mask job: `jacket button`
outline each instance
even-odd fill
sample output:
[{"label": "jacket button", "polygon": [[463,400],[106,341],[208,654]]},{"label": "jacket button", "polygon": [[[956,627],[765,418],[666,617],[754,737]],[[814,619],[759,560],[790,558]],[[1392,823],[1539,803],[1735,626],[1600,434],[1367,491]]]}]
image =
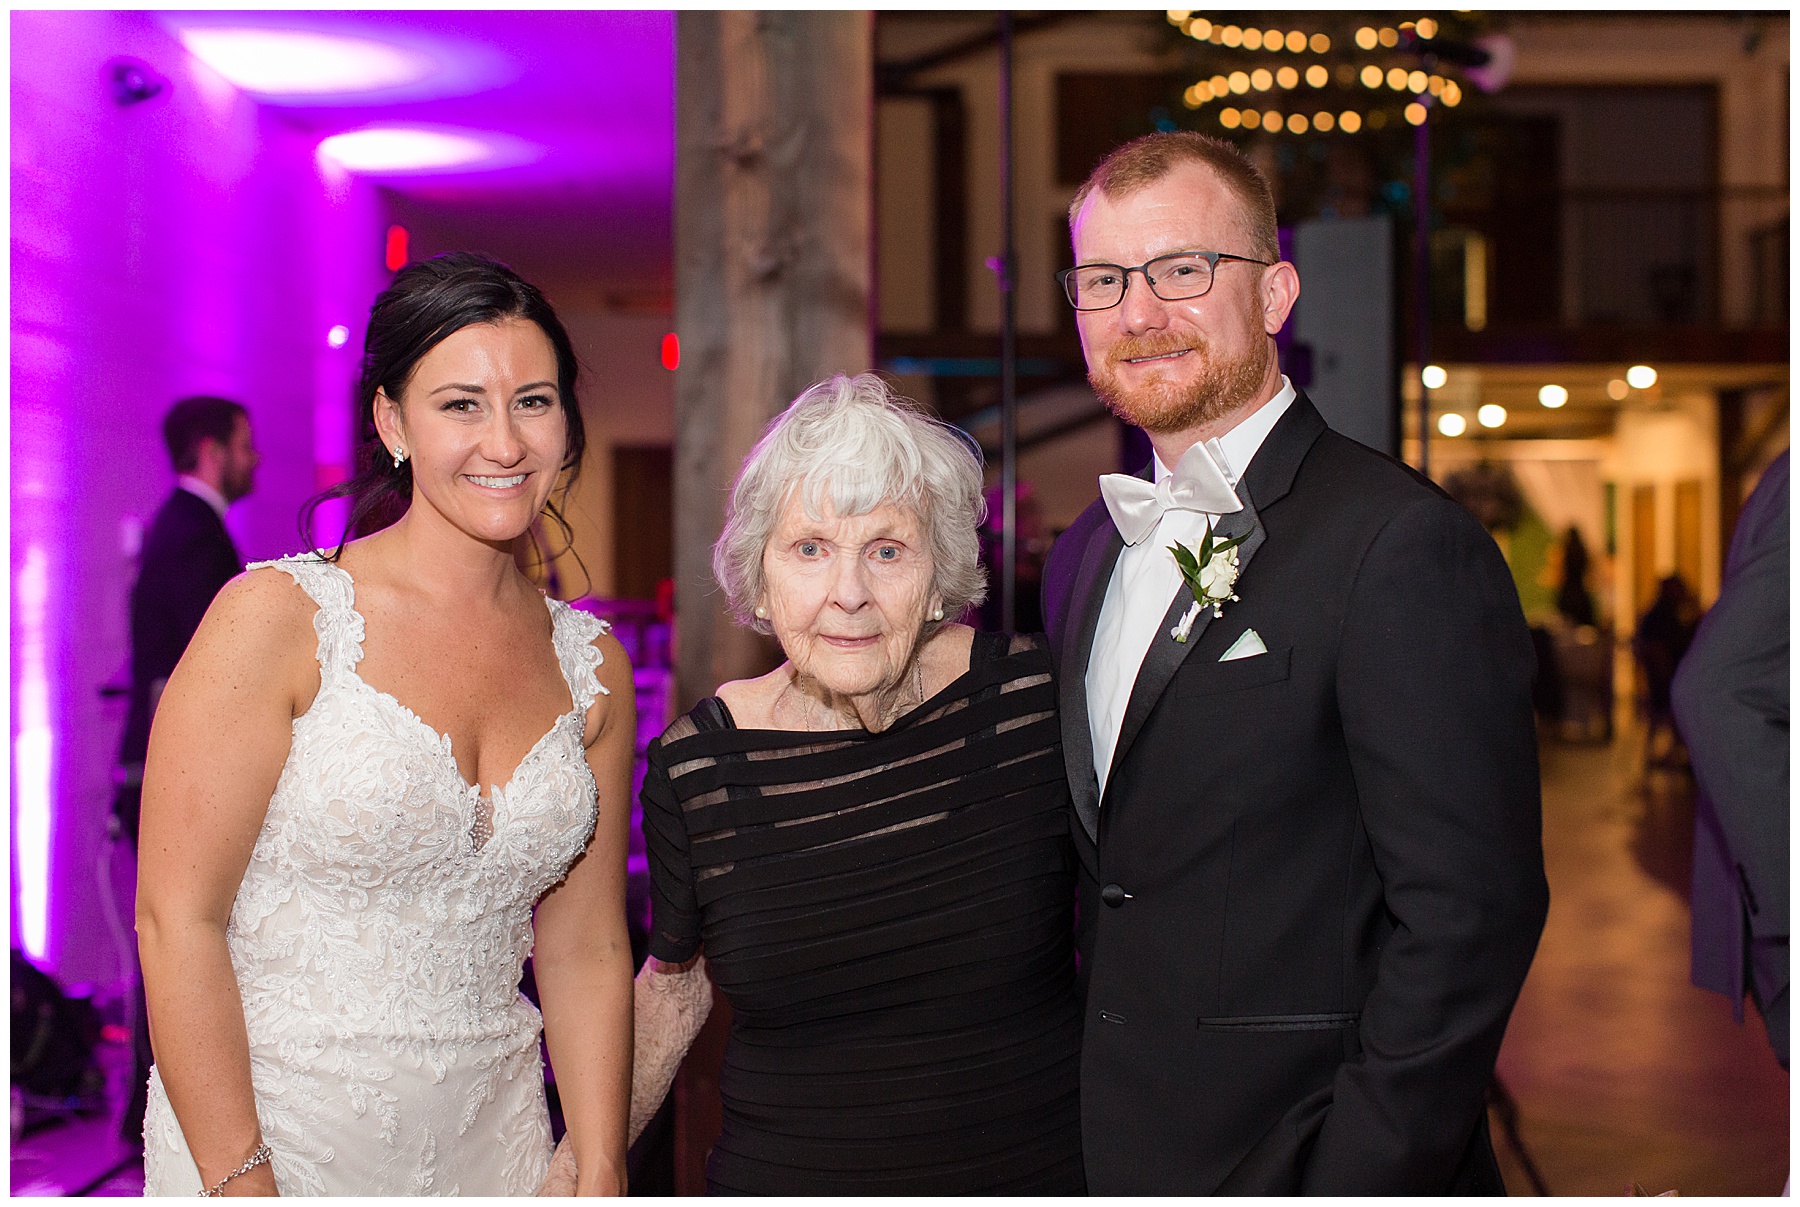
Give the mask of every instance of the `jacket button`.
[{"label": "jacket button", "polygon": [[1101,889],[1100,896],[1101,900],[1106,906],[1114,908],[1120,907],[1125,901],[1131,899],[1132,895],[1128,893],[1119,885],[1115,883],[1109,883]]}]

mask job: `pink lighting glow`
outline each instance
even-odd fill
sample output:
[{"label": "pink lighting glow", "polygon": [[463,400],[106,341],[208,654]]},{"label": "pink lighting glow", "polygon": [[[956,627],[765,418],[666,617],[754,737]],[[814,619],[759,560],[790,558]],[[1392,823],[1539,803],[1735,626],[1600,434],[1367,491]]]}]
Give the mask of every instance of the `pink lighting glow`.
[{"label": "pink lighting glow", "polygon": [[303,30],[201,27],[181,30],[178,36],[187,50],[235,86],[252,95],[287,96],[339,95],[377,91],[418,83],[436,71],[436,62],[423,54],[382,42]]},{"label": "pink lighting glow", "polygon": [[15,739],[14,850],[20,937],[26,953],[41,961],[48,954],[49,889],[52,842],[52,806],[53,750],[45,625],[49,592],[48,556],[42,544],[28,547],[16,583],[19,644],[16,653],[18,670],[18,732]]},{"label": "pink lighting glow", "polygon": [[319,155],[354,173],[381,175],[440,171],[451,168],[467,170],[509,166],[537,158],[538,149],[520,139],[494,133],[441,127],[405,126],[373,126],[328,137],[319,144]]}]

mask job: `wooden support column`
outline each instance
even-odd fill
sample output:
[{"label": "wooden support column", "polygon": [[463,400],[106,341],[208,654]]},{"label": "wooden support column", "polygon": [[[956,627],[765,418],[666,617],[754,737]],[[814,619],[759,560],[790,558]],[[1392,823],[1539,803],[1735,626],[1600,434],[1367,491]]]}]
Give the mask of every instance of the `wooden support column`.
[{"label": "wooden support column", "polygon": [[[769,420],[809,384],[836,372],[861,372],[871,368],[873,21],[867,12],[683,11],[677,17],[677,175],[675,205],[675,317],[682,357],[676,384],[674,495],[677,703],[684,711],[725,681],[764,673],[781,659],[775,644],[733,623],[711,572],[711,551],[737,470]],[[704,1194],[704,1160],[719,1130],[717,1080],[730,1011],[719,1001],[676,1081],[676,1192]]]}]

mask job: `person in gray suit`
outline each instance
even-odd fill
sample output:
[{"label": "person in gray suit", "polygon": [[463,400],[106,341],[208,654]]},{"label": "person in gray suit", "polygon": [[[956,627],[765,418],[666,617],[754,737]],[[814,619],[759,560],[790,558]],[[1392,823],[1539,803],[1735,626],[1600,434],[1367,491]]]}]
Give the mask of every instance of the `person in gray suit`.
[{"label": "person in gray suit", "polygon": [[1698,781],[1692,903],[1692,979],[1696,985],[1728,995],[1740,1023],[1746,990],[1758,1008],[1781,1066],[1788,1068],[1789,603],[1788,454],[1785,450],[1766,470],[1735,525],[1719,600],[1702,622],[1673,682],[1673,708]]}]

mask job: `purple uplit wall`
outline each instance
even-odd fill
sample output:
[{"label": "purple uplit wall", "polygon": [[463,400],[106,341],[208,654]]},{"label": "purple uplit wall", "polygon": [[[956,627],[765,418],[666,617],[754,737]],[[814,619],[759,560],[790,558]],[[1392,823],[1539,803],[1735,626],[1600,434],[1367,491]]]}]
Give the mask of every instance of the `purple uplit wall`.
[{"label": "purple uplit wall", "polygon": [[[246,560],[297,550],[296,512],[320,483],[336,479],[349,458],[350,388],[369,304],[381,283],[378,205],[371,185],[329,175],[314,158],[315,137],[246,98],[187,54],[150,13],[72,12],[12,13],[11,479],[13,939],[68,982],[112,976],[119,963],[95,890],[95,867],[104,853],[121,705],[100,700],[100,685],[122,678],[128,651],[126,610],[137,537],[173,486],[159,425],[170,402],[187,393],[216,393],[247,405],[264,458],[255,493],[234,507],[229,523]],[[160,95],[132,106],[115,103],[106,64],[119,55],[142,60],[169,82]],[[339,324],[350,332],[342,347],[330,348],[326,333]]]}]

